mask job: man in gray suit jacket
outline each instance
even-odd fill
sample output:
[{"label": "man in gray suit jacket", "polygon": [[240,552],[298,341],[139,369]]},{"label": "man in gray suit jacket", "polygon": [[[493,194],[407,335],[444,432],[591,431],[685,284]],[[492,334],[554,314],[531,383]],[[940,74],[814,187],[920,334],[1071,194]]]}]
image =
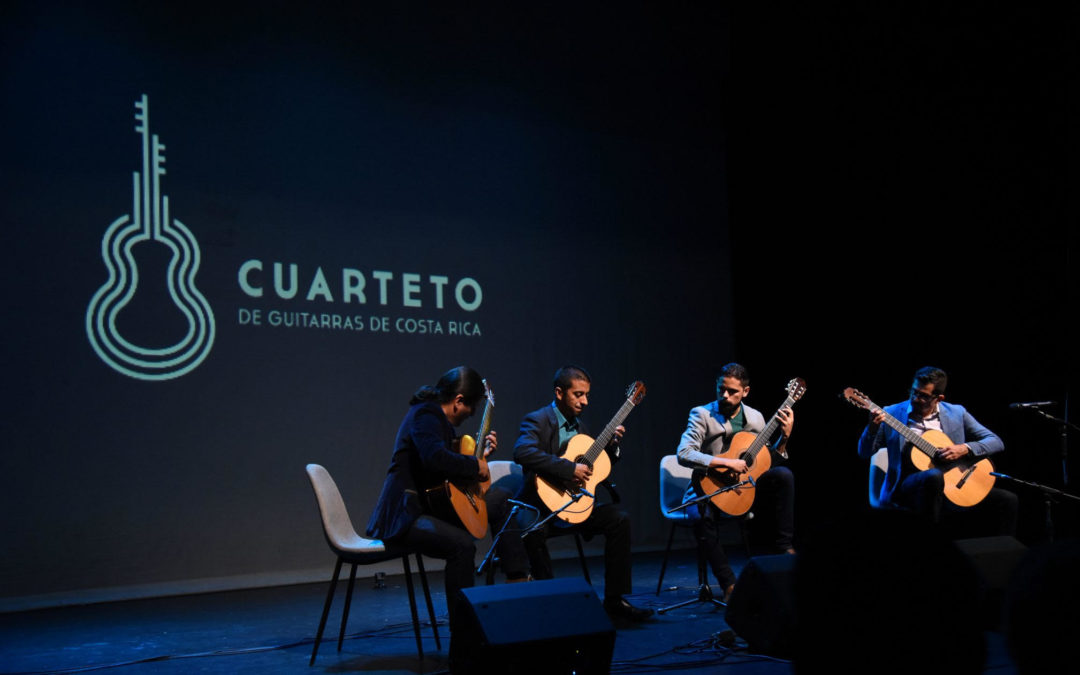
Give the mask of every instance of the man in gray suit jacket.
[{"label": "man in gray suit jacket", "polygon": [[[684,498],[684,503],[699,496],[698,482],[708,469],[725,469],[742,477],[749,469],[745,460],[719,456],[727,451],[734,435],[740,431],[759,433],[767,427],[763,415],[743,402],[751,387],[747,369],[738,363],[729,363],[722,368],[717,380],[717,400],[691,409],[687,428],[682,436],[677,453],[680,464],[694,468],[695,474]],[[792,547],[794,523],[794,479],[790,469],[777,464],[787,459],[787,441],[793,429],[794,412],[786,406],[777,413],[781,431],[769,451],[773,454],[773,466],[756,480],[754,509],[765,517],[759,519],[768,526],[770,543],[777,552],[795,553]],[[713,572],[724,591],[724,602],[730,597],[736,579],[719,539],[719,519],[726,517],[712,502],[707,501],[688,508],[687,513],[693,521],[695,535]]]}]

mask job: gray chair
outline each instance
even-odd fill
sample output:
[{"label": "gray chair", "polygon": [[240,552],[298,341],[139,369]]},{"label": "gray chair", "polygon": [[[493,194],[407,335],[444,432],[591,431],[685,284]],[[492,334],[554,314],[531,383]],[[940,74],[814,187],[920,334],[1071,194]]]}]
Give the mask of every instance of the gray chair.
[{"label": "gray chair", "polygon": [[[336,484],[325,468],[317,464],[307,464],[306,470],[317,500],[326,539],[337,560],[319,624],[309,665],[313,665],[320,644],[343,563],[350,563],[351,569],[339,634],[338,651],[341,650],[349,613],[358,565],[374,564],[399,557],[402,561],[408,593],[413,625],[419,656],[423,659],[423,649],[409,558],[411,551],[387,547],[382,541],[363,537],[356,533]],[[437,649],[441,647],[434,611],[421,555],[415,555]]]},{"label": "gray chair", "polygon": [[[498,487],[504,489],[512,496],[518,493],[524,482],[523,467],[516,462],[503,460],[493,460],[488,462],[488,467],[492,482],[492,487]],[[583,547],[583,543],[581,535],[575,533],[574,538],[585,581],[591,585],[591,580]],[[494,565],[487,567],[487,575],[486,580],[489,585],[494,583]],[[548,536],[558,536],[553,530]]]}]

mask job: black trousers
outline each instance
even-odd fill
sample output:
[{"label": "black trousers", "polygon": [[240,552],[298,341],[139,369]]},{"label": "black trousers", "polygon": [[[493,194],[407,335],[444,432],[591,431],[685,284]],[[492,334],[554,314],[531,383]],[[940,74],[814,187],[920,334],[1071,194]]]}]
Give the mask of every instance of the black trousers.
[{"label": "black trousers", "polygon": [[588,537],[599,535],[604,536],[605,600],[617,600],[632,591],[631,561],[631,525],[628,516],[612,504],[595,505],[588,519],[576,525],[568,525],[555,517],[541,528],[525,537],[524,543],[532,569],[534,579],[553,579],[552,565],[547,543],[548,537],[577,533]]},{"label": "black trousers", "polygon": [[[794,529],[794,475],[786,466],[776,466],[758,477],[753,509],[755,515],[753,528],[764,537],[776,552],[784,552],[792,548]],[[708,501],[687,509],[699,547],[704,551],[709,566],[721,587],[725,590],[737,580],[720,540],[720,532],[723,521],[732,519]],[[692,495],[689,489],[687,499]]]},{"label": "black trousers", "polygon": [[910,510],[925,517],[935,524],[942,524],[955,537],[1006,535],[1015,537],[1018,517],[1018,499],[1013,492],[994,487],[979,504],[971,507],[958,507],[944,497],[944,475],[940,469],[932,468],[924,471],[915,472],[903,477],[891,500],[893,505]]}]

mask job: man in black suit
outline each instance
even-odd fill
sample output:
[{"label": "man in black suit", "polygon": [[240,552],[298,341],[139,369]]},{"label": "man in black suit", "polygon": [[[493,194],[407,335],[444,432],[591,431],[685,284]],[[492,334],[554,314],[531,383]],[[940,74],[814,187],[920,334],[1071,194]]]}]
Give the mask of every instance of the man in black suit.
[{"label": "man in black suit", "polygon": [[[524,416],[514,451],[514,460],[523,466],[525,482],[518,499],[539,508],[545,515],[548,511],[540,499],[536,485],[536,476],[561,484],[583,487],[592,474],[592,467],[560,457],[568,440],[578,433],[589,434],[579,417],[587,406],[592,381],[584,369],[574,366],[565,366],[555,373],[553,402]],[[613,616],[641,621],[652,614],[652,610],[634,607],[623,596],[631,592],[631,526],[628,517],[613,504],[594,505],[591,515],[583,522],[560,529],[565,532],[577,532],[588,536],[603,535],[605,539],[605,591],[604,608]],[[552,579],[551,559],[545,542],[552,528],[561,526],[563,522],[553,518],[544,526],[526,536],[525,543],[534,579]],[[613,462],[619,458],[618,443],[625,430],[620,424],[606,451]]]}]

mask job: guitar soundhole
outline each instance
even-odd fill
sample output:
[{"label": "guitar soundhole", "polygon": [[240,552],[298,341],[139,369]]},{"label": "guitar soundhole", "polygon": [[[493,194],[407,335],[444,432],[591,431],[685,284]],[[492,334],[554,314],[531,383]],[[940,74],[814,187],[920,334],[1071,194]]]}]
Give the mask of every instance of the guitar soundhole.
[{"label": "guitar soundhole", "polygon": [[587,466],[591,470],[594,468],[592,464],[583,454],[579,456],[575,457],[574,462],[577,464],[583,464]]}]

